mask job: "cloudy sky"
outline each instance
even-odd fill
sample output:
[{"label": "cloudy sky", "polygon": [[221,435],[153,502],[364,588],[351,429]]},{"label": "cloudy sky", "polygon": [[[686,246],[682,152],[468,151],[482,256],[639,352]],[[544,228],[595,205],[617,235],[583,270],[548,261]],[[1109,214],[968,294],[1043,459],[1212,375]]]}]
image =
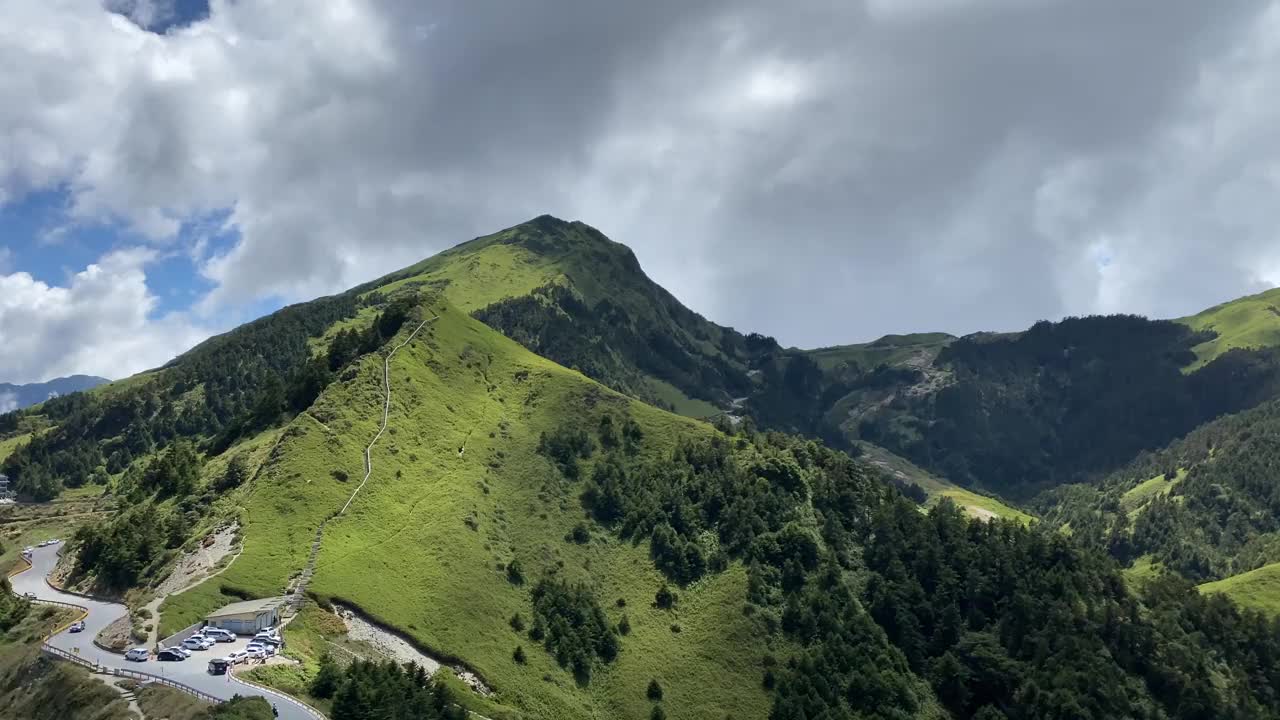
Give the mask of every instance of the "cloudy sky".
[{"label": "cloudy sky", "polygon": [[0,372],[0,381],[25,382],[79,371],[116,377],[159,364],[206,336],[290,302],[344,289],[462,241],[545,213],[585,221],[634,248],[650,275],[713,320],[804,347],[867,340],[892,331],[1016,329],[1038,319],[1117,310],[1172,317],[1280,283],[1280,0],[790,0],[603,2],[596,0],[235,0],[0,0]]}]

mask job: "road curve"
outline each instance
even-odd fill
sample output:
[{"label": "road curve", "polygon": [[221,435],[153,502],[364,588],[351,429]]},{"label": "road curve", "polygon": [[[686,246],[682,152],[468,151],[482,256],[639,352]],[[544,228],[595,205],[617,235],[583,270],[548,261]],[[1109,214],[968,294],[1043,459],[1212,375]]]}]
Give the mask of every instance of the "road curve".
[{"label": "road curve", "polygon": [[236,695],[259,696],[276,705],[281,719],[288,720],[316,720],[323,716],[283,695],[248,685],[230,675],[214,676],[207,673],[207,659],[218,656],[215,650],[195,653],[184,662],[128,662],[120,655],[103,650],[92,642],[96,635],[111,623],[127,614],[127,608],[120,604],[91,599],[56,590],[47,583],[46,578],[56,565],[59,544],[35,549],[31,560],[32,568],[11,577],[12,590],[19,595],[30,593],[38,599],[73,604],[86,609],[85,628],[82,633],[71,633],[66,630],[50,638],[45,645],[77,655],[92,663],[109,668],[120,668],[164,677],[224,700]]}]

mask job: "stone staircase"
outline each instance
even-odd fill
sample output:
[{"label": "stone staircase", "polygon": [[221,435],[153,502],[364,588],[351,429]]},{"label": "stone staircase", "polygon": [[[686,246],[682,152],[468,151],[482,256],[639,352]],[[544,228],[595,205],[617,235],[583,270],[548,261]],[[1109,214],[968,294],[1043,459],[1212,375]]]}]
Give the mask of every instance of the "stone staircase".
[{"label": "stone staircase", "polygon": [[363,457],[365,473],[360,485],[351,493],[346,502],[334,515],[321,522],[317,528],[315,538],[312,544],[306,566],[286,590],[288,597],[285,614],[296,615],[302,608],[306,600],[305,591],[313,575],[319,551],[322,543],[325,526],[331,521],[343,515],[372,475],[373,469],[371,453],[375,445],[387,429],[392,397],[390,374],[390,363],[393,356],[401,349],[410,343],[427,324],[439,319],[439,315],[432,312],[433,317],[423,320],[408,337],[383,357],[383,379],[384,399],[379,429],[364,450]]},{"label": "stone staircase", "polygon": [[310,549],[307,563],[303,570],[293,582],[289,592],[287,607],[289,614],[296,614],[301,610],[306,598],[305,592],[308,584],[313,575],[318,556],[322,544],[324,527],[330,521],[326,519],[317,527],[316,534]]}]

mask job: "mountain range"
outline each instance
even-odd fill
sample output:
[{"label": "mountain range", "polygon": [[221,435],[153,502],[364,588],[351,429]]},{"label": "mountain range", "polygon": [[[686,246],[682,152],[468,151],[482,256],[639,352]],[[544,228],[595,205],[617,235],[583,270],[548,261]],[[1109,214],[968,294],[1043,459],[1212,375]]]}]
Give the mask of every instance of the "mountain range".
[{"label": "mountain range", "polygon": [[1069,318],[1013,333],[899,335],[859,344],[803,351],[708,321],[647,278],[633,252],[585,224],[545,216],[467,243],[347,292],[292,306],[207,341],[157,370],[0,416],[0,467],[25,499],[42,500],[106,489],[116,512],[75,532],[67,582],[140,605],[159,594],[181,551],[234,521],[243,540],[234,564],[192,589],[165,597],[157,622],[162,636],[235,599],[285,595],[300,613],[285,632],[298,670],[254,675],[346,719],[373,701],[352,677],[331,689],[316,679],[332,675],[330,606],[348,607],[484,681],[492,696],[455,688],[458,702],[490,718],[1137,718],[1280,717],[1279,522],[1280,315],[1275,290],[1173,321],[1124,316]]},{"label": "mountain range", "polygon": [[74,375],[50,380],[46,382],[18,385],[0,382],[0,412],[9,412],[31,406],[61,395],[87,390],[111,381],[101,377],[81,375]]}]

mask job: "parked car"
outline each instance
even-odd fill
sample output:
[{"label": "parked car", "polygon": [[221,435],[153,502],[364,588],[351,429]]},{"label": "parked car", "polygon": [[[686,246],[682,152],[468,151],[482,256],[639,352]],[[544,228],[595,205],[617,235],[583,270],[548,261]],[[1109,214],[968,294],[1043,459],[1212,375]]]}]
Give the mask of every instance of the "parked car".
[{"label": "parked car", "polygon": [[223,629],[212,627],[207,627],[200,631],[203,636],[210,638],[218,642],[229,643],[233,642],[237,639],[235,634]]},{"label": "parked car", "polygon": [[200,635],[194,635],[189,637],[182,642],[183,647],[193,650],[207,650],[215,644],[213,640]]},{"label": "parked car", "polygon": [[252,643],[246,647],[246,652],[249,657],[260,659],[270,657],[276,655],[276,650],[274,646],[268,644]]},{"label": "parked car", "polygon": [[168,648],[178,652],[184,656],[184,658],[192,657],[193,651],[180,645],[175,645]]},{"label": "parked car", "polygon": [[73,633],[77,633],[82,632],[85,628],[85,623],[82,621],[77,621],[72,624],[69,628],[69,632]]},{"label": "parked car", "polygon": [[252,637],[251,642],[269,643],[278,646],[283,644],[283,639],[277,634],[264,632],[260,632]]},{"label": "parked car", "polygon": [[34,593],[30,592],[26,592],[25,594],[24,592],[24,597],[29,600],[35,600],[38,598],[37,597]]},{"label": "parked car", "polygon": [[129,661],[140,662],[144,662],[148,660],[150,654],[148,649],[143,647],[137,647],[128,651],[125,655],[125,659]]},{"label": "parked car", "polygon": [[171,647],[160,650],[157,654],[157,660],[162,661],[184,661],[188,656],[175,647]]},{"label": "parked car", "polygon": [[225,659],[234,664],[240,664],[244,662],[249,658],[245,650],[235,650],[228,654]]},{"label": "parked car", "polygon": [[245,659],[264,659],[266,656],[266,650],[262,645],[251,644],[243,651]]}]

